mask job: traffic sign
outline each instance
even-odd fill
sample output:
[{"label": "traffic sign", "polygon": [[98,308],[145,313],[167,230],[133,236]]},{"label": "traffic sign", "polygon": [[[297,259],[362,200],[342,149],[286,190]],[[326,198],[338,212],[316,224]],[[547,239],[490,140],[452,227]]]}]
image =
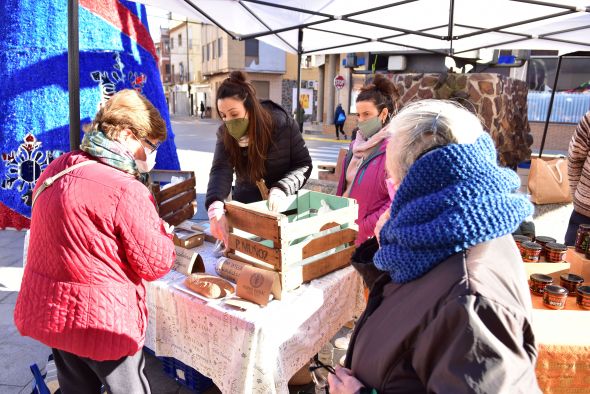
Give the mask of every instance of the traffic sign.
[{"label": "traffic sign", "polygon": [[345,79],[343,76],[339,75],[337,75],[334,79],[334,84],[335,88],[339,90],[345,87]]}]

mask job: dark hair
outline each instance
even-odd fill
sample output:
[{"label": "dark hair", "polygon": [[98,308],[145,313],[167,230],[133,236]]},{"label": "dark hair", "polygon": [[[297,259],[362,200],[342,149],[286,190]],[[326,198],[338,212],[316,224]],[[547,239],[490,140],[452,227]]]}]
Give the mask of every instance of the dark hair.
[{"label": "dark hair", "polygon": [[[247,134],[249,141],[247,149],[248,162],[242,159],[241,149],[238,143],[228,132],[226,126],[222,125],[225,130],[223,140],[225,148],[229,155],[231,163],[235,169],[238,177],[249,179],[253,183],[263,178],[265,174],[265,164],[268,151],[272,141],[273,122],[270,113],[264,109],[256,97],[255,89],[246,79],[246,75],[240,71],[232,71],[219,87],[216,96],[217,100],[228,98],[232,98],[243,101],[249,120]],[[218,115],[221,118],[218,106],[216,106]]]},{"label": "dark hair", "polygon": [[[389,114],[394,114],[394,103],[399,97],[399,93],[393,82],[381,74],[376,74],[372,81],[363,86],[359,94],[356,99],[356,102],[367,101],[371,101],[375,104],[380,114],[384,107],[388,109]],[[388,117],[385,122],[386,125],[389,122],[390,118]]]}]

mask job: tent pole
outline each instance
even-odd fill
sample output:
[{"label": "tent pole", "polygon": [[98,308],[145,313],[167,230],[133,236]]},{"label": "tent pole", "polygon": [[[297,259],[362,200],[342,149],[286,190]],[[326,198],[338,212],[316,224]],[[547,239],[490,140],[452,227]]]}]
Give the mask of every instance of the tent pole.
[{"label": "tent pole", "polygon": [[454,5],[454,0],[450,0],[449,16],[448,35],[448,39],[450,43],[450,52],[449,52],[452,56],[453,52],[453,38],[454,18],[454,9],[455,3]]},{"label": "tent pole", "polygon": [[562,60],[562,56],[559,56],[558,61],[556,73],[553,86],[553,90],[552,90],[549,104],[548,111],[544,127],[543,135],[539,153],[538,157],[541,158],[544,147],[550,118],[554,101],[555,94],[557,87]]},{"label": "tent pole", "polygon": [[301,83],[301,67],[303,50],[302,47],[303,34],[303,30],[300,28],[298,32],[298,46],[297,50],[298,56],[297,79],[297,95],[296,93],[297,104],[296,117],[300,132],[303,133],[303,117],[301,113],[302,108],[301,107],[300,93]]},{"label": "tent pole", "polygon": [[79,149],[80,143],[80,117],[79,62],[79,22],[78,13],[79,9],[78,0],[68,0],[68,81],[69,103],[69,128],[70,150],[73,151]]}]

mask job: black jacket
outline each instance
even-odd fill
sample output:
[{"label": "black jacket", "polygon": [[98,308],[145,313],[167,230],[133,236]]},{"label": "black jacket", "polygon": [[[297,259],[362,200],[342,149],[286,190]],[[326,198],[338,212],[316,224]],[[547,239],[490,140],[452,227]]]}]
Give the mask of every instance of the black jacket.
[{"label": "black jacket", "polygon": [[[312,161],[305,143],[296,123],[287,113],[284,109],[270,100],[260,102],[263,107],[270,112],[274,124],[273,139],[267,155],[264,180],[269,190],[273,187],[278,187],[288,195],[296,193],[306,182],[312,172]],[[230,159],[223,142],[223,137],[226,129],[223,124],[217,131],[217,141],[212,165],[209,177],[206,199],[206,208],[215,201],[224,201],[230,193],[234,172]],[[256,185],[243,177],[237,176],[235,187],[233,193],[233,200],[245,203],[260,201],[262,197]],[[247,148],[242,148],[244,160],[248,160],[247,153]]]},{"label": "black jacket", "polygon": [[394,284],[385,273],[377,279],[371,291],[366,309],[356,326],[348,350],[346,361],[354,376],[367,387],[377,389],[378,393],[540,393],[535,374],[535,365],[537,354],[531,324],[532,306],[524,265],[512,237],[508,235],[471,247],[466,254],[459,253],[450,257],[423,276],[405,284]]}]

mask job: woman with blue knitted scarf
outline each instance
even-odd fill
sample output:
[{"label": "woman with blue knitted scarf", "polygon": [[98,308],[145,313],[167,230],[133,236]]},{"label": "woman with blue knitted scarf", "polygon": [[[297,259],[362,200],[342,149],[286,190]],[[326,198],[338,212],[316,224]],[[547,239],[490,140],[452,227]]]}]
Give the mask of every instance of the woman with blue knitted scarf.
[{"label": "woman with blue knitted scarf", "polygon": [[379,231],[380,248],[374,259],[375,266],[383,272],[372,288],[366,310],[356,326],[348,350],[345,368],[339,368],[329,379],[330,393],[393,393],[401,392],[424,393],[540,393],[535,375],[536,348],[530,323],[532,307],[524,266],[511,234],[532,211],[532,206],[523,196],[516,193],[520,183],[518,176],[510,170],[498,167],[494,144],[475,116],[455,103],[435,100],[424,100],[405,107],[392,121],[386,163],[388,173],[399,186],[390,209],[390,217]]}]

